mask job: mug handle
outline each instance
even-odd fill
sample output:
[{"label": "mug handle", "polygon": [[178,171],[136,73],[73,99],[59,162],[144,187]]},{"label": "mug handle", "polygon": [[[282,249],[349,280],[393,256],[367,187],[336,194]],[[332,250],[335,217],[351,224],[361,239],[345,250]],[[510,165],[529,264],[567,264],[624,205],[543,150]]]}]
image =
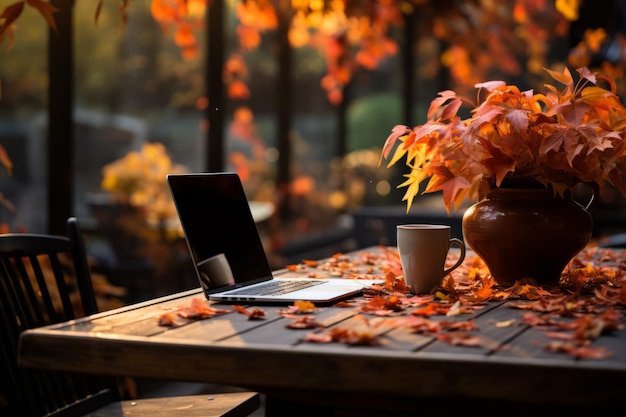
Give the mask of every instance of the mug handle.
[{"label": "mug handle", "polygon": [[445,276],[461,265],[465,258],[466,250],[465,244],[460,239],[456,238],[451,238],[450,241],[450,245],[451,247],[454,243],[455,244],[460,248],[461,252],[460,256],[456,263],[451,267],[443,271]]}]

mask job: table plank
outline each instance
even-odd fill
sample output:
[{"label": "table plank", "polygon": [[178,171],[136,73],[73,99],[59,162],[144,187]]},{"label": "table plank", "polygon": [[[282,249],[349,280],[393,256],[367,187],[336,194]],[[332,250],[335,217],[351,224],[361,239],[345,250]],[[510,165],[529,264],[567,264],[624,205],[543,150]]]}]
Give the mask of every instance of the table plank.
[{"label": "table plank", "polygon": [[[424,348],[423,352],[437,352],[453,354],[488,355],[501,349],[511,340],[526,330],[530,327],[521,322],[521,316],[520,312],[506,307],[506,303],[492,303],[491,308],[483,312],[479,312],[475,317],[475,321],[478,331],[468,332],[475,335],[480,339],[480,345],[471,347],[454,345],[441,341],[436,341],[430,345]],[[506,326],[499,327],[503,322]]]}]

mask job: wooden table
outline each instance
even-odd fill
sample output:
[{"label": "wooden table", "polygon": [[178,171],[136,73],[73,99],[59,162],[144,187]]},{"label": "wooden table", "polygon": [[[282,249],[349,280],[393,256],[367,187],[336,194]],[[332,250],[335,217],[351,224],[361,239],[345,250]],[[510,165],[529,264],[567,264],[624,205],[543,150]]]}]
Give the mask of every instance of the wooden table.
[{"label": "wooden table", "polygon": [[[21,337],[20,356],[21,365],[89,373],[162,378],[233,385],[267,394],[267,415],[332,415],[382,416],[388,415],[462,415],[469,412],[484,415],[563,415],[587,412],[597,415],[621,408],[626,386],[626,320],[622,316],[626,302],[626,291],[622,291],[622,302],[574,308],[575,301],[590,299],[588,295],[578,295],[557,305],[567,306],[573,317],[557,318],[527,308],[532,301],[511,297],[478,303],[464,314],[415,315],[413,311],[438,306],[449,309],[454,297],[446,304],[400,295],[405,308],[394,312],[383,307],[399,300],[388,295],[357,296],[346,306],[320,307],[311,314],[289,315],[287,306],[246,306],[241,312],[229,305],[209,304],[198,289],[44,328],[26,331]],[[394,248],[372,248],[321,262],[293,267],[299,274],[317,276],[370,277],[398,273],[397,255]],[[572,333],[547,322],[548,318],[572,324],[583,314],[590,322],[606,310],[616,313],[612,325],[619,327],[610,332],[607,318],[601,336],[588,337],[590,349],[563,353],[545,349],[563,343],[562,335]],[[586,266],[586,275],[605,276],[612,270],[613,283],[625,280],[624,251],[595,253],[596,263]],[[203,305],[230,311],[203,320],[184,319],[177,314],[187,311],[194,299]],[[484,270],[470,255],[458,274],[484,276]],[[305,322],[305,315],[313,316],[310,320],[326,327],[303,329],[287,328],[290,323]],[[311,334],[336,340],[328,343],[305,341]],[[163,326],[160,320],[169,317],[179,322],[180,326]],[[531,320],[544,316],[544,327]],[[374,298],[380,302],[380,308],[372,310]],[[259,309],[265,318],[252,319]],[[457,330],[450,329],[451,323],[460,323]],[[592,353],[602,358],[583,358]],[[520,286],[517,291],[537,289]],[[601,329],[597,322],[589,331]]]}]

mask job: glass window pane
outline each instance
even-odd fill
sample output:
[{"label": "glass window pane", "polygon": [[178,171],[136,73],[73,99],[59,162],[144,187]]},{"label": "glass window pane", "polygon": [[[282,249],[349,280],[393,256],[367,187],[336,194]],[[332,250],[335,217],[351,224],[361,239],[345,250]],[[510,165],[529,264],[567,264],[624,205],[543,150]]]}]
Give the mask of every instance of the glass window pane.
[{"label": "glass window pane", "polygon": [[[116,2],[104,2],[96,25],[94,23],[95,3],[81,0],[75,7],[75,107],[76,156],[75,177],[75,212],[81,219],[90,237],[90,251],[113,283],[128,289],[128,301],[136,301],[198,286],[185,244],[180,234],[176,213],[165,179],[167,173],[202,170],[205,150],[205,125],[201,99],[205,89],[202,51],[204,38],[202,27],[194,32],[198,46],[197,54],[183,58],[184,51],[176,45],[174,27],[161,26],[153,14],[150,1],[131,2],[128,19],[123,25]],[[189,10],[197,20],[203,22],[204,10]]]},{"label": "glass window pane", "polygon": [[43,18],[27,7],[18,22],[14,45],[9,49],[9,43],[6,39],[0,47],[0,144],[6,151],[13,164],[12,172],[8,172],[6,167],[0,167],[0,223],[4,231],[46,232],[47,228],[46,173],[47,85],[47,49],[48,29]]}]

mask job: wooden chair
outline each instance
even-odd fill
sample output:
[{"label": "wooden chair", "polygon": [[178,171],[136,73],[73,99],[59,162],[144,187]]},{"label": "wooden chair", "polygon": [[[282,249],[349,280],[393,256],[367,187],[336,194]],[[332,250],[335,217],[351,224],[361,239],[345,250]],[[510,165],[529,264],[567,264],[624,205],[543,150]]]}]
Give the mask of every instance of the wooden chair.
[{"label": "wooden chair", "polygon": [[247,416],[259,407],[260,399],[256,392],[240,392],[118,401],[119,393],[115,380],[99,376],[66,373],[17,367],[17,346],[20,333],[26,329],[43,326],[98,312],[81,231],[77,219],[73,217],[67,221],[68,237],[21,233],[0,235],[0,416],[74,416],[87,415],[100,417],[133,415],[196,416]]}]

